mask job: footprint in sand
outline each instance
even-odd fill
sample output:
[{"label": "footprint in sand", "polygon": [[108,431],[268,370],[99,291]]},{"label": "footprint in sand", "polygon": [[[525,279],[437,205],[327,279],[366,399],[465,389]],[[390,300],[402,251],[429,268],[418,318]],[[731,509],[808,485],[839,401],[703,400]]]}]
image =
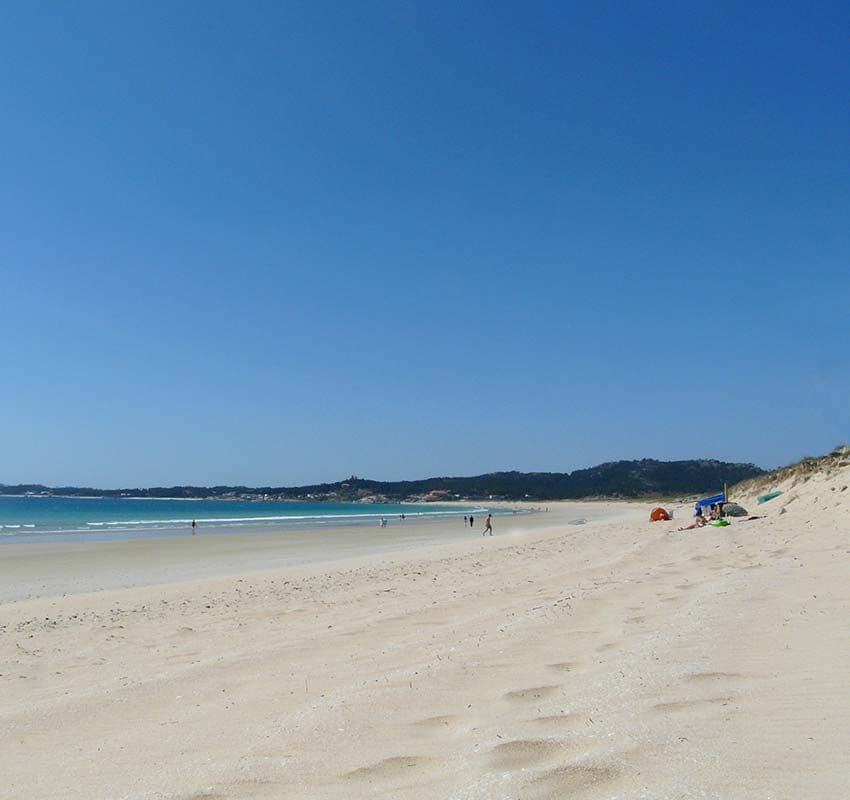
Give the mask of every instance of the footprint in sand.
[{"label": "footprint in sand", "polygon": [[574,672],[579,667],[579,663],[575,661],[566,661],[564,662],[560,662],[547,665],[549,669],[559,672]]},{"label": "footprint in sand", "polygon": [[521,789],[518,796],[522,800],[549,800],[553,798],[578,798],[587,796],[591,792],[603,787],[608,788],[621,777],[621,770],[612,764],[573,764],[554,769],[544,773]]},{"label": "footprint in sand", "polygon": [[236,800],[240,798],[255,800],[262,798],[276,798],[280,797],[281,784],[277,781],[261,778],[245,778],[226,785],[223,792],[217,791],[204,792],[187,796],[181,800]]},{"label": "footprint in sand", "polygon": [[196,661],[199,654],[198,652],[191,652],[187,653],[183,653],[173,654],[165,658],[170,663],[177,664],[192,663]]},{"label": "footprint in sand", "polygon": [[620,642],[608,642],[610,643],[605,643],[595,648],[595,652],[602,653],[616,648],[620,646]]},{"label": "footprint in sand", "polygon": [[545,686],[532,687],[508,692],[503,695],[504,699],[511,701],[526,702],[551,698],[559,694],[561,688],[560,685],[549,685]]},{"label": "footprint in sand", "polygon": [[454,715],[439,715],[425,718],[412,723],[416,728],[431,732],[451,730],[457,726],[461,718]]},{"label": "footprint in sand", "polygon": [[226,795],[214,792],[202,792],[186,796],[185,800],[228,800]]},{"label": "footprint in sand", "polygon": [[419,777],[424,772],[430,769],[435,769],[439,768],[439,763],[433,759],[413,755],[409,756],[395,756],[384,759],[376,763],[358,768],[347,773],[343,776],[350,780],[372,782],[386,781],[393,782],[403,781],[408,778]]},{"label": "footprint in sand", "polygon": [[525,722],[536,727],[556,730],[573,729],[582,725],[586,724],[589,719],[589,715],[584,713],[576,712],[566,712],[566,713],[551,715],[546,715],[531,719]]},{"label": "footprint in sand", "polygon": [[563,756],[568,750],[568,745],[557,741],[545,739],[529,739],[527,740],[516,740],[499,744],[490,751],[490,757],[492,764],[496,769],[509,771],[523,769],[534,766],[551,759],[559,755]]},{"label": "footprint in sand", "polygon": [[726,680],[736,680],[746,677],[738,673],[718,672],[700,672],[687,675],[685,680],[692,682],[700,682]]},{"label": "footprint in sand", "polygon": [[[657,703],[652,706],[651,712],[660,713],[674,713],[699,710],[710,713],[717,705],[726,706],[740,699],[736,696],[724,695],[723,696],[701,697]],[[716,691],[734,691],[735,685],[747,679],[744,674],[719,671],[704,671],[691,673],[684,676],[684,681],[693,686],[701,686],[712,687]]]},{"label": "footprint in sand", "polygon": [[655,704],[652,708],[652,712],[663,713],[674,713],[696,709],[702,707],[720,705],[725,705],[734,702],[735,698],[727,696],[710,698],[679,701],[666,702]]}]

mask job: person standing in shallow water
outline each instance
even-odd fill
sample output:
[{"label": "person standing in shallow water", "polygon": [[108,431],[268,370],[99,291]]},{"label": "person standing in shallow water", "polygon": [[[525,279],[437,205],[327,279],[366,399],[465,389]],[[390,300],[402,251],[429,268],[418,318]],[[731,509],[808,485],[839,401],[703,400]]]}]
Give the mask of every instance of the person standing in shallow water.
[{"label": "person standing in shallow water", "polygon": [[485,526],[482,536],[486,536],[489,531],[490,536],[493,536],[492,521],[492,515],[489,513],[486,519]]},{"label": "person standing in shallow water", "polygon": [[192,530],[192,534],[195,535],[196,531],[196,522],[193,518],[191,525]]}]

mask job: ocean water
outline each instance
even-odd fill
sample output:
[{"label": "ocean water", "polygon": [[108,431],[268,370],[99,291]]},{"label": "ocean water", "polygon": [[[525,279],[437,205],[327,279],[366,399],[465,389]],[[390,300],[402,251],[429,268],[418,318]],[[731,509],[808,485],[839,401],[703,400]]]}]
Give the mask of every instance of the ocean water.
[{"label": "ocean water", "polygon": [[407,518],[440,517],[487,513],[484,508],[437,505],[243,501],[239,500],[208,500],[0,496],[0,542],[13,542],[64,539],[112,540],[157,535],[191,535],[191,522],[196,520],[198,534],[213,532],[281,530],[291,527],[318,527],[326,525],[379,524],[380,519],[398,520],[403,513]]}]

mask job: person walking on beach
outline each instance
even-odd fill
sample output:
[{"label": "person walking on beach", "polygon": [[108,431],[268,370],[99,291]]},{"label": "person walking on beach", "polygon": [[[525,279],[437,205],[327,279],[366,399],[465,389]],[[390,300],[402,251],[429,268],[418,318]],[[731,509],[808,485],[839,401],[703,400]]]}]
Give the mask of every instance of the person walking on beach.
[{"label": "person walking on beach", "polygon": [[468,524],[468,517],[466,514],[463,519],[465,528]]},{"label": "person walking on beach", "polygon": [[469,518],[469,525],[471,529],[474,525],[474,517],[470,515]]},{"label": "person walking on beach", "polygon": [[488,514],[485,524],[485,527],[482,536],[486,536],[489,531],[490,536],[493,536],[492,523],[492,515]]},{"label": "person walking on beach", "polygon": [[192,531],[192,535],[195,535],[196,531],[196,522],[193,518],[191,525]]}]

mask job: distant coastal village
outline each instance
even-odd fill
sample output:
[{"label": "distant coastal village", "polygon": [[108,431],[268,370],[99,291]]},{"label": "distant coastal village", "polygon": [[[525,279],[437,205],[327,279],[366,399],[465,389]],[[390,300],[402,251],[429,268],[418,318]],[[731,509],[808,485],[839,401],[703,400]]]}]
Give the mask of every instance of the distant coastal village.
[{"label": "distant coastal village", "polygon": [[352,476],[342,481],[298,487],[182,486],[122,489],[98,489],[83,487],[50,487],[39,484],[0,484],[0,494],[36,497],[65,497],[154,498],[257,501],[343,502],[368,504],[395,503],[435,503],[452,501],[503,500],[612,499],[690,495],[715,490],[719,487],[762,475],[766,472],[756,465],[707,460],[663,461],[644,460],[611,462],[569,473],[537,472],[497,472],[471,477],[436,477],[415,481],[376,481]]},{"label": "distant coastal village", "polygon": [[[357,488],[350,483],[358,480],[353,475],[349,480],[339,484],[339,488],[331,491],[301,494],[293,496],[290,491],[283,493],[230,492],[207,499],[244,500],[248,501],[297,502],[305,501],[316,502],[352,502],[362,504],[384,504],[401,502],[418,504],[468,500],[473,498],[464,497],[445,489],[435,489],[423,494],[413,494],[403,497],[394,496],[373,492],[364,488]],[[503,499],[490,496],[489,499]]]}]

